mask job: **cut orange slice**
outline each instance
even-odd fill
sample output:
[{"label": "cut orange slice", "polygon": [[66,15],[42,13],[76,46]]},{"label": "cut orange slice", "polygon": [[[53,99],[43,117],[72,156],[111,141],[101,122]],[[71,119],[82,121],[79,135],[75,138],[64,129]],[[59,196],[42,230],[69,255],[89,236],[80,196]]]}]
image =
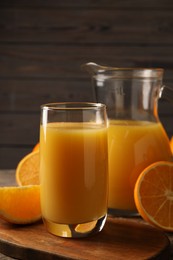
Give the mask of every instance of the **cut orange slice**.
[{"label": "cut orange slice", "polygon": [[173,231],[173,163],[169,162],[161,161],[163,162],[157,162],[151,165],[144,170],[138,178],[135,186],[134,193],[134,197],[137,208],[140,214],[145,220],[154,225],[166,231]]},{"label": "cut orange slice", "polygon": [[41,217],[40,196],[40,186],[38,185],[32,185],[34,186],[27,185],[29,186],[15,187],[0,187],[0,217],[5,220],[11,223],[18,224],[29,224],[37,221],[42,218]]},{"label": "cut orange slice", "polygon": [[27,155],[21,160],[17,166],[16,171],[16,178],[17,184],[21,186],[28,185],[38,185],[39,183],[39,160],[40,162],[39,150],[32,152]]}]

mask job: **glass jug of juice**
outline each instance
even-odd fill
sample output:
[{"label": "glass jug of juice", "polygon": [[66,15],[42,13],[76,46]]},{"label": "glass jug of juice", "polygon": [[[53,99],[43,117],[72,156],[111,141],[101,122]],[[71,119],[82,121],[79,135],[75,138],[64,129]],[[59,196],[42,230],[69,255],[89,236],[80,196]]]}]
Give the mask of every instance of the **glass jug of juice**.
[{"label": "glass jug of juice", "polygon": [[106,104],[109,122],[108,131],[109,176],[109,185],[108,212],[110,215],[129,216],[137,214],[134,198],[134,186],[139,175],[147,166],[157,161],[164,160],[171,160],[172,154],[170,149],[169,140],[165,131],[158,117],[157,106],[157,101],[161,94],[170,98],[172,94],[170,89],[166,89],[162,85],[163,69],[125,68],[116,68],[100,66],[94,63],[83,64],[83,68],[92,74],[93,90],[96,101]]}]

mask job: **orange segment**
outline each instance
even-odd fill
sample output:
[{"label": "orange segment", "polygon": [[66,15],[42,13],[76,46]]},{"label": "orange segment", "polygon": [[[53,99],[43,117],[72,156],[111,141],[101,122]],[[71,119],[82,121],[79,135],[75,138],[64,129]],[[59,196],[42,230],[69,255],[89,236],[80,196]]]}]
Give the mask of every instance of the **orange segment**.
[{"label": "orange segment", "polygon": [[27,185],[29,186],[15,187],[0,187],[0,217],[7,221],[11,223],[18,224],[27,224],[32,223],[39,220],[41,217],[40,196],[40,186],[38,185]]},{"label": "orange segment", "polygon": [[145,220],[154,225],[166,231],[173,231],[173,163],[169,162],[161,161],[163,162],[157,162],[151,165],[144,170],[139,177],[136,183],[134,191],[134,195],[136,206],[140,214]]},{"label": "orange segment", "polygon": [[19,163],[16,169],[16,180],[18,184],[18,185],[22,186],[27,185],[38,185],[39,183],[39,159],[40,161],[39,150],[32,152],[25,156]]},{"label": "orange segment", "polygon": [[32,151],[36,151],[39,150],[40,146],[40,144],[38,142],[34,147]]}]

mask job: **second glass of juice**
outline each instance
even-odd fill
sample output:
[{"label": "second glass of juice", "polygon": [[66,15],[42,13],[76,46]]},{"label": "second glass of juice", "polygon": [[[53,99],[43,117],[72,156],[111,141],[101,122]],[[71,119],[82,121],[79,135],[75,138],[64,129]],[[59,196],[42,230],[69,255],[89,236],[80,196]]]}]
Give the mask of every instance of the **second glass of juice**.
[{"label": "second glass of juice", "polygon": [[40,171],[41,193],[41,204],[43,221],[48,231],[53,234],[64,237],[81,237],[101,231],[104,225],[106,219],[107,213],[108,185],[108,160],[107,137],[107,125],[106,108],[104,104],[86,103],[55,103],[41,106],[40,146]]}]

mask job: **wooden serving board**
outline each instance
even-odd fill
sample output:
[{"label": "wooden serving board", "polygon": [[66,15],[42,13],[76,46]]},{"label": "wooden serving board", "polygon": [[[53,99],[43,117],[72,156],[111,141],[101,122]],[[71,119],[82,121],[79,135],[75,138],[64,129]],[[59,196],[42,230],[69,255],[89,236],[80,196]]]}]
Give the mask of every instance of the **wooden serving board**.
[{"label": "wooden serving board", "polygon": [[118,218],[108,218],[108,219],[104,228],[101,232],[94,236],[80,239],[60,238],[48,233],[42,223],[42,222],[32,225],[24,226],[11,225],[0,219],[0,252],[11,257],[22,259],[45,259],[43,260],[52,259],[87,259],[91,260],[100,259],[116,259],[121,260],[126,259],[130,260],[137,259],[169,259],[169,241],[166,235],[160,231],[141,221],[132,219]]}]

